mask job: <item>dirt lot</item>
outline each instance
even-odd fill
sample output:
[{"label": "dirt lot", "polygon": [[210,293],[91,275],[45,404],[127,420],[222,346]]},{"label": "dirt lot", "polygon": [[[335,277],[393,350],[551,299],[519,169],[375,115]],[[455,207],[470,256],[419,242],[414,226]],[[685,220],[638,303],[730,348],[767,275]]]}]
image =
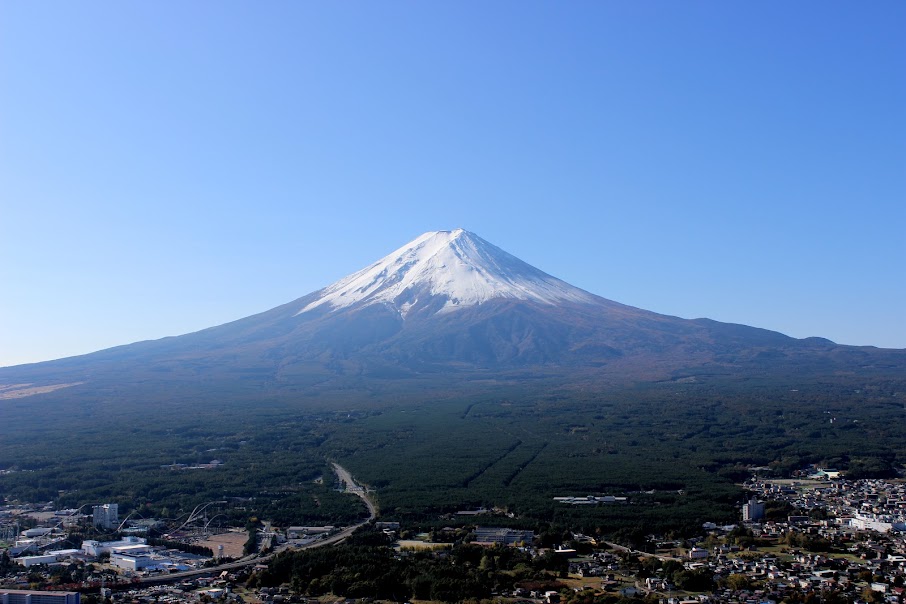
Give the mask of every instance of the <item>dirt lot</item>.
[{"label": "dirt lot", "polygon": [[425,550],[445,549],[453,547],[448,543],[442,543],[428,542],[416,540],[401,540],[397,542],[401,550],[402,549]]},{"label": "dirt lot", "polygon": [[0,400],[9,399],[25,398],[34,395],[52,392],[61,389],[82,384],[82,382],[71,383],[40,386],[35,386],[31,384],[20,384],[0,385]]},{"label": "dirt lot", "polygon": [[234,558],[240,558],[243,554],[243,548],[248,538],[247,532],[243,531],[241,532],[230,532],[209,536],[206,540],[198,542],[195,544],[210,548],[216,556],[219,544],[224,546],[224,556]]}]

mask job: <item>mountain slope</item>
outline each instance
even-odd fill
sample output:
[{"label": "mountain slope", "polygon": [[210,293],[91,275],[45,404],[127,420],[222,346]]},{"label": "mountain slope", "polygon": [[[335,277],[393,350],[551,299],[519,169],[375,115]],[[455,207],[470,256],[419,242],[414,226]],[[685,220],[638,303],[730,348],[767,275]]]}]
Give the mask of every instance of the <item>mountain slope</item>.
[{"label": "mountain slope", "polygon": [[829,376],[837,372],[901,375],[906,371],[906,351],[840,346],[818,338],[799,340],[771,331],[701,319],[686,320],[626,306],[578,289],[529,265],[471,233],[461,230],[427,233],[375,263],[323,289],[263,313],[187,335],[123,346],[69,359],[0,369],[0,384],[77,385],[41,396],[59,400],[75,395],[116,397],[127,391],[132,398],[151,401],[163,396],[204,397],[216,391],[230,397],[273,395],[318,396],[326,392],[385,392],[412,387],[401,379],[427,384],[440,381],[456,389],[465,377],[523,379],[532,375],[576,382],[593,380],[650,381],[713,375],[752,376],[774,375]]}]

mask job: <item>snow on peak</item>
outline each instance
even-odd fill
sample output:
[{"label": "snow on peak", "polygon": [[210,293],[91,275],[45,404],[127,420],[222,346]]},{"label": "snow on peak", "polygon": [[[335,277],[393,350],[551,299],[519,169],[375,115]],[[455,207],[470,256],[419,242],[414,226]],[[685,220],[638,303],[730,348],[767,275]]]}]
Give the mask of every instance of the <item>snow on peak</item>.
[{"label": "snow on peak", "polygon": [[[326,305],[334,310],[355,305],[383,304],[396,308],[404,318],[413,308],[428,306],[439,307],[441,312],[479,304],[495,299],[509,299],[528,300],[548,304],[564,301],[592,303],[595,297],[531,266],[468,231],[457,230],[428,232],[364,269],[342,279],[320,291],[320,296],[297,313],[301,313]],[[443,299],[442,305],[435,305],[439,297]]]}]

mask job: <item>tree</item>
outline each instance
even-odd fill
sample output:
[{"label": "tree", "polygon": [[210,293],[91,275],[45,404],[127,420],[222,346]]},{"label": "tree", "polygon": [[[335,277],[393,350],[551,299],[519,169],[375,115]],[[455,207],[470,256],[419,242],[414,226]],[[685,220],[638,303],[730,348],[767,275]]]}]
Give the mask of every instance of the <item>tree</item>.
[{"label": "tree", "polygon": [[697,592],[708,591],[713,588],[713,572],[707,568],[703,568],[693,571],[682,569],[676,571],[672,574],[673,582],[679,589]]},{"label": "tree", "polygon": [[247,526],[248,534],[248,539],[244,545],[243,552],[247,555],[257,552],[257,523],[250,522]]},{"label": "tree", "polygon": [[751,583],[748,577],[742,574],[730,574],[724,581],[725,585],[730,589],[737,591],[743,590],[747,590],[751,588]]}]

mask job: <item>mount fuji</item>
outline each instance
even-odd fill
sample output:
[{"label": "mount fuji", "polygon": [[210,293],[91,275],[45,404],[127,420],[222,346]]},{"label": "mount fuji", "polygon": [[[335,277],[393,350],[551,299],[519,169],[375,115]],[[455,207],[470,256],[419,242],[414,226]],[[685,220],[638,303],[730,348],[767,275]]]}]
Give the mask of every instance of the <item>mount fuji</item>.
[{"label": "mount fuji", "polygon": [[263,313],[190,334],[122,346],[82,356],[0,369],[0,400],[37,394],[52,398],[128,396],[150,402],[175,393],[188,397],[221,393],[225,396],[353,397],[362,392],[391,394],[401,384],[414,382],[457,388],[468,382],[551,378],[562,382],[641,382],[773,375],[819,377],[840,373],[902,376],[906,370],[906,351],[844,346],[819,338],[795,339],[773,331],[703,319],[687,320],[627,306],[576,288],[529,265],[470,232],[461,230],[428,232],[367,267],[320,290]]},{"label": "mount fuji", "polygon": [[469,232],[458,229],[454,231],[428,232],[370,266],[339,281],[319,292],[318,298],[301,309],[300,314],[325,305],[333,310],[365,305],[382,304],[397,310],[403,318],[412,311],[433,313],[444,312],[497,300],[520,300],[552,305],[562,302],[595,303],[595,296],[548,275]]}]

